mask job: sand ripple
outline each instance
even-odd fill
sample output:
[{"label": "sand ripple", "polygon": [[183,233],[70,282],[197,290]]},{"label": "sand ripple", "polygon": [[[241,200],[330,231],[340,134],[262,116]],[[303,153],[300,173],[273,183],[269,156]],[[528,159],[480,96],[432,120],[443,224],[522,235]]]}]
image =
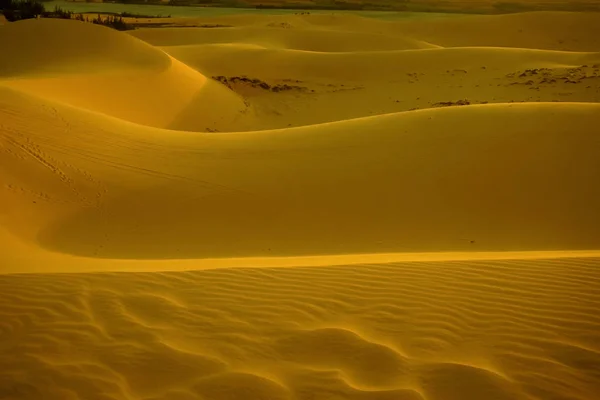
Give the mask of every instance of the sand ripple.
[{"label": "sand ripple", "polygon": [[1,276],[0,286],[0,398],[19,399],[272,399],[442,399],[592,399],[600,390],[600,318],[596,312],[600,303],[599,259],[575,259],[414,263],[303,268],[224,269],[167,273],[44,274]]}]

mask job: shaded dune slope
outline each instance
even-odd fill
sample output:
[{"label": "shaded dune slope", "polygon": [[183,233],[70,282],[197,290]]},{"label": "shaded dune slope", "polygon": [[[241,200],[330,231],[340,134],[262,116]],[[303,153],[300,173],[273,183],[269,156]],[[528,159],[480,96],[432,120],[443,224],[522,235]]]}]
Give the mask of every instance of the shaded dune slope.
[{"label": "shaded dune slope", "polygon": [[184,126],[190,129],[204,129],[209,126],[225,130],[248,108],[241,97],[157,49],[128,35],[101,26],[75,21],[42,19],[24,21],[0,27],[0,40],[5,56],[0,63],[0,84],[20,90],[37,96],[91,110],[140,124],[164,128]]},{"label": "shaded dune slope", "polygon": [[[56,104],[49,109],[37,99],[14,92],[1,95],[6,116],[2,132],[5,199],[9,202],[9,215],[40,212],[46,224],[33,224],[31,232],[41,244],[65,253],[115,258],[174,258],[273,255],[332,254],[352,252],[495,250],[558,250],[598,248],[600,220],[594,211],[600,201],[599,178],[600,104],[543,104],[487,105],[393,114],[286,130],[217,135],[155,130]],[[21,201],[22,193],[40,192],[39,181],[48,183],[40,197],[51,199],[40,204]],[[52,214],[63,203],[71,203],[65,214]],[[18,231],[19,221],[13,221],[13,230]]]},{"label": "shaded dune slope", "polygon": [[[4,397],[25,400],[49,399],[230,400],[318,400],[341,399],[364,400],[515,400],[556,399],[591,400],[600,390],[600,321],[596,311],[600,303],[598,259],[555,260],[422,263],[286,269],[237,269],[170,273],[46,274],[0,276],[0,334],[3,350],[0,355],[0,389]],[[27,379],[34,372],[37,379]]]}]

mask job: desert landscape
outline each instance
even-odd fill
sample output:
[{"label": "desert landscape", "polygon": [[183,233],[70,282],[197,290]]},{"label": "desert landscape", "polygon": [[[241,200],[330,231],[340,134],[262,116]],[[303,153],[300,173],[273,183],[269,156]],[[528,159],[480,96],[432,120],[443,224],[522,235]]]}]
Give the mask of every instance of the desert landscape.
[{"label": "desert landscape", "polygon": [[0,400],[595,400],[600,389],[600,13],[544,11],[491,15],[408,15],[396,18],[331,11],[270,12],[228,13],[201,17],[123,18],[128,30],[120,31],[81,19],[36,18],[0,24]]}]

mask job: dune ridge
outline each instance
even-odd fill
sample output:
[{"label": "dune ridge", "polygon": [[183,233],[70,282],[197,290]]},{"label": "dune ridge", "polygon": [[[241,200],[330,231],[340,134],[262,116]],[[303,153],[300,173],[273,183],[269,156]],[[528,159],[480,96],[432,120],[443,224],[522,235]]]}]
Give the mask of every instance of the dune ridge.
[{"label": "dune ridge", "polygon": [[[234,42],[249,42],[260,40],[273,46],[287,45],[291,48],[310,48],[336,52],[341,48],[358,50],[363,49],[369,50],[401,48],[406,49],[419,43],[429,46],[449,47],[484,46],[579,51],[599,51],[597,37],[600,32],[598,13],[548,12],[527,12],[522,13],[499,15],[477,15],[448,18],[402,19],[389,21],[342,14],[328,15],[324,14],[273,16],[235,16],[191,19],[186,21],[187,28],[142,29],[134,31],[133,35],[154,45],[185,44],[229,41]],[[222,28],[201,29],[193,28],[207,23],[228,25]],[[330,40],[330,45],[313,40],[318,33]],[[380,43],[367,43],[375,37],[379,37]],[[348,40],[346,44],[342,39],[344,34]],[[156,20],[158,24],[169,20]],[[275,41],[273,36],[281,38]]]},{"label": "dune ridge", "polygon": [[117,72],[142,69],[161,70],[169,67],[170,61],[168,56],[144,42],[110,29],[92,24],[71,20],[38,19],[34,20],[26,20],[4,25],[0,29],[0,44],[5,55],[0,62],[0,78],[12,78],[32,76],[48,76],[64,74],[79,74]]},{"label": "dune ridge", "polygon": [[[293,36],[310,32],[314,37],[301,39],[309,50],[311,43],[330,46],[332,51],[298,51],[289,43],[280,46],[267,41],[273,39],[287,40],[276,28],[267,28],[252,34],[236,28],[184,28],[140,29],[127,36],[102,27],[73,21],[39,20],[7,25],[0,29],[0,37],[9,55],[1,68],[4,72],[3,85],[28,93],[149,126],[187,131],[247,131],[307,125],[366,116],[433,107],[437,104],[466,98],[473,103],[530,102],[555,101],[557,97],[566,102],[600,102],[600,93],[596,79],[600,79],[600,55],[596,52],[566,51],[559,46],[548,50],[485,46],[474,43],[462,43],[460,47],[443,48],[436,45],[428,49],[374,51],[373,43],[386,44],[370,37],[358,40],[343,36],[353,32],[347,30],[323,29],[282,29]],[[507,77],[531,69],[544,69],[549,76],[539,84],[535,79],[512,83]],[[332,18],[347,26],[356,26],[359,34],[362,25],[389,26],[386,22],[363,19],[363,24],[348,16]],[[257,83],[247,83],[228,88],[213,79],[219,76],[244,78]],[[409,39],[401,34],[389,37],[394,46],[403,40],[422,41],[419,35]],[[574,88],[567,79],[578,67],[582,78]],[[288,88],[278,93],[261,89],[258,83]],[[358,47],[341,48],[343,42],[351,46],[363,43],[363,52]],[[56,52],[50,43],[64,43]],[[20,44],[9,39],[16,35],[22,38]],[[307,25],[318,27],[319,16],[314,15],[316,21]],[[363,107],[365,97],[371,98],[369,107]],[[342,35],[338,42],[330,40],[332,35]],[[147,44],[175,44],[158,48]],[[22,47],[31,48],[30,52],[19,52]],[[149,41],[131,39],[131,34]],[[45,41],[35,42],[37,36],[43,36]],[[76,37],[90,37],[84,43]],[[353,67],[339,69],[340,64]],[[535,13],[529,19],[542,17]],[[577,44],[585,38],[577,36]]]},{"label": "dune ridge", "polygon": [[[0,81],[2,85],[36,96],[113,116],[140,124],[164,128],[170,128],[183,124],[187,126],[211,126],[224,130],[222,120],[235,118],[247,108],[242,98],[158,49],[130,36],[104,27],[78,21],[41,19],[37,20],[26,20],[0,28],[0,43],[8,54],[0,64]],[[27,52],[19,51],[27,47]],[[12,40],[18,36],[20,41]]]},{"label": "dune ridge", "polygon": [[386,22],[346,15],[226,17],[210,20],[232,27],[139,29],[128,34],[74,21],[36,20],[0,25],[0,302],[0,398],[15,400],[532,400],[560,399],[593,400],[600,391],[600,212],[600,36],[598,15],[563,13],[528,13],[511,15]]},{"label": "dune ridge", "polygon": [[[218,135],[155,130],[54,104],[52,111],[18,104],[35,99],[16,96],[2,106],[16,111],[6,123],[21,127],[18,132],[6,132],[5,168],[14,171],[5,197],[33,212],[39,210],[47,221],[30,227],[36,241],[46,247],[72,254],[112,258],[177,258],[302,255],[412,251],[459,251],[588,250],[598,248],[598,219],[589,212],[600,200],[600,191],[591,183],[599,179],[598,136],[594,127],[600,126],[599,104],[502,104],[442,108],[378,116],[286,130]],[[39,175],[49,184],[38,202],[25,201],[36,188]],[[122,143],[108,154],[97,152],[112,143]],[[573,124],[583,124],[591,129],[572,132]],[[461,127],[460,134],[447,132],[443,126]],[[5,225],[17,232],[20,221]],[[543,115],[547,124],[540,129],[539,120]],[[64,202],[76,202],[62,212]],[[489,130],[490,123],[503,129]],[[41,132],[31,121],[45,127]],[[236,242],[235,253],[228,243]],[[140,204],[142,197],[153,201]],[[62,160],[62,167],[52,160]]]}]

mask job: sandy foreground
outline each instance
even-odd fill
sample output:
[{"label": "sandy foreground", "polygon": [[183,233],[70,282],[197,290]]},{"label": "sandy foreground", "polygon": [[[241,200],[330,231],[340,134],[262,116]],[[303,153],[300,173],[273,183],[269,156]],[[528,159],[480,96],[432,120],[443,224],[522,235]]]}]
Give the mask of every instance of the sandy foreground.
[{"label": "sandy foreground", "polygon": [[223,26],[208,28],[147,28],[124,33],[77,21],[31,20],[0,25],[0,399],[161,400],[281,399],[432,400],[594,400],[600,392],[600,125],[600,14],[525,13],[509,15],[387,21],[344,15],[231,16],[188,22]]}]

